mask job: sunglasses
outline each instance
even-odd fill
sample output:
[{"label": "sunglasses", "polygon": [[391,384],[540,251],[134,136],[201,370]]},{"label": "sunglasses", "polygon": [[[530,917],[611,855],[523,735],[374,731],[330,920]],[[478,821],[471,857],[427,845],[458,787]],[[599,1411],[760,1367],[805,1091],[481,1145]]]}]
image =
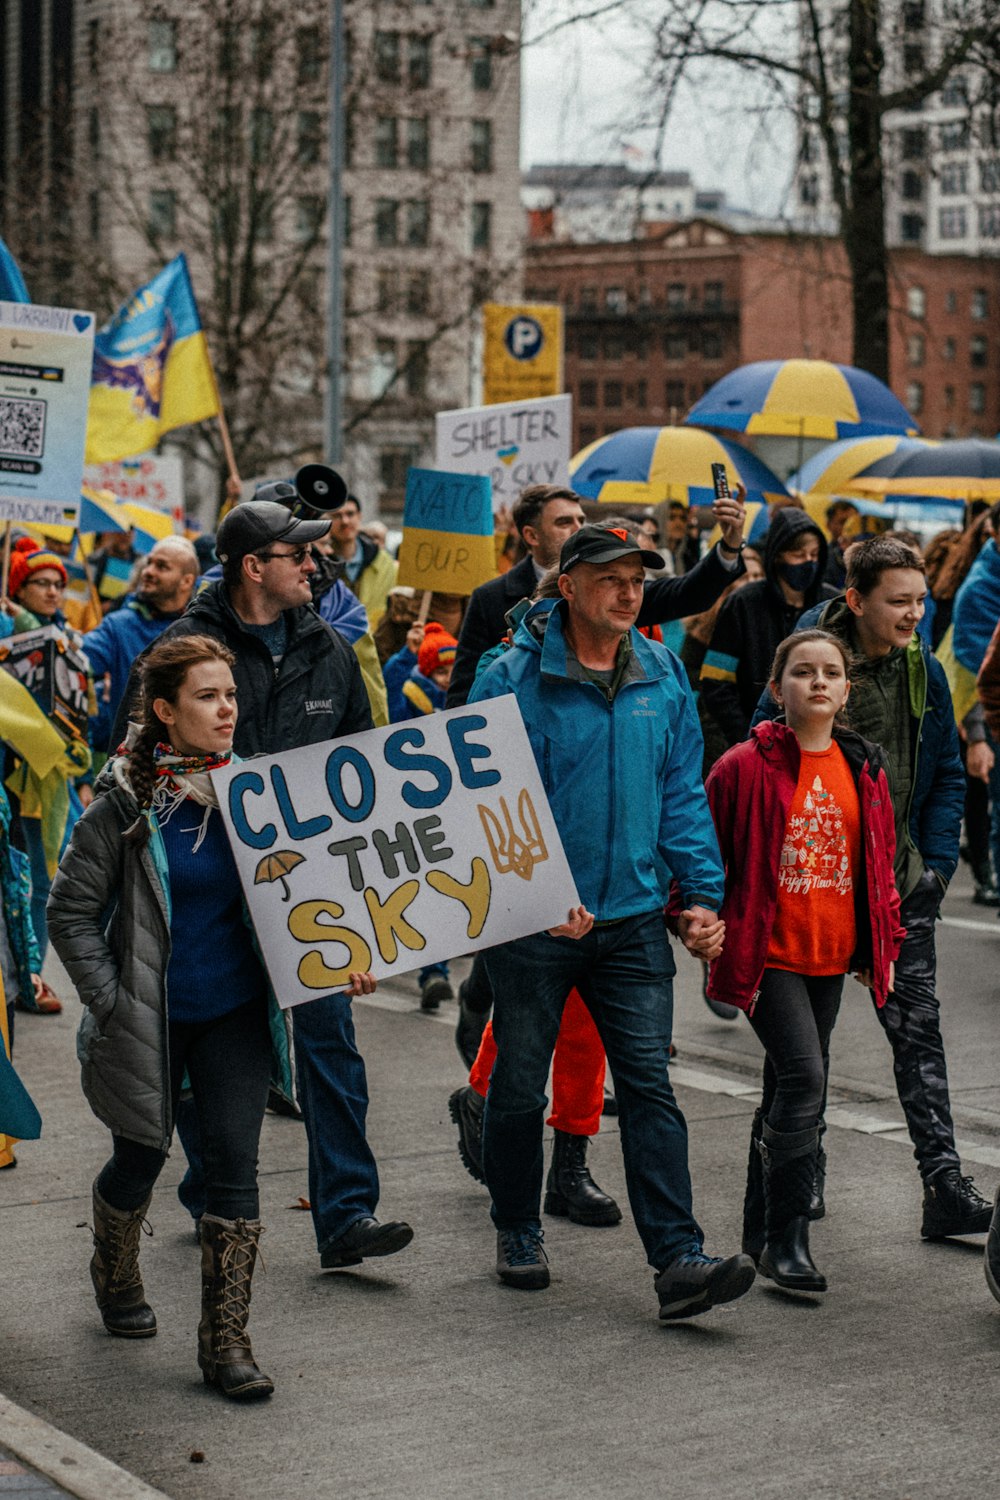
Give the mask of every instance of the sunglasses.
[{"label": "sunglasses", "polygon": [[290,560],[295,567],[300,567],[310,552],[309,546],[299,546],[290,551],[278,553],[270,552],[259,552],[255,553],[259,560],[267,562],[273,560]]}]

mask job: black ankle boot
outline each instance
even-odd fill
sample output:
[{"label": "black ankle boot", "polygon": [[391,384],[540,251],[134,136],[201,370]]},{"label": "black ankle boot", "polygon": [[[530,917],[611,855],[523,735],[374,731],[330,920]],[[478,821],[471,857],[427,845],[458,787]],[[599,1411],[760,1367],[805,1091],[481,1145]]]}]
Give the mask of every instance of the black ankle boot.
[{"label": "black ankle boot", "polygon": [[601,1190],[592,1177],[586,1163],[589,1137],[570,1134],[556,1130],[552,1160],[546,1184],[544,1211],[551,1215],[565,1217],[578,1224],[592,1226],[609,1226],[618,1224],[623,1216],[616,1201]]},{"label": "black ankle boot", "polygon": [[818,1132],[815,1127],[794,1133],[775,1132],[764,1122],[761,1147],[765,1199],[766,1243],[759,1262],[760,1273],[786,1289],[818,1293],[827,1290],[826,1278],[816,1269],[810,1254],[808,1210],[813,1188]]},{"label": "black ankle boot", "polygon": [[938,1172],[925,1184],[921,1236],[929,1240],[988,1232],[991,1223],[992,1206],[976,1189],[971,1178],[962,1175],[959,1167],[950,1167]]},{"label": "black ankle boot", "polygon": [[817,1148],[812,1191],[807,1215],[810,1221],[818,1221],[825,1217],[825,1189],[827,1157],[821,1144]]},{"label": "black ankle boot", "polygon": [[763,1166],[759,1149],[763,1119],[763,1109],[758,1109],[753,1116],[747,1171],[747,1182],[743,1213],[742,1251],[758,1264],[765,1244],[765,1208],[763,1178]]}]

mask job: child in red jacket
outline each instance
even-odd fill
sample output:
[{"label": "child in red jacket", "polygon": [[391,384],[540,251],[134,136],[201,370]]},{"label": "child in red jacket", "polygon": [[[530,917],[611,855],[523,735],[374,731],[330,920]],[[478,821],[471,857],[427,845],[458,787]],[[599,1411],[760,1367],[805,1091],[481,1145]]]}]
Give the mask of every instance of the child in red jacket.
[{"label": "child in red jacket", "polygon": [[765,1050],[762,1105],[753,1120],[742,1248],[778,1286],[805,1292],[825,1292],[827,1283],[811,1259],[808,1236],[809,1210],[817,1158],[829,1039],[838,1013],[844,976],[851,971],[884,1005],[903,934],[893,873],[894,819],[882,751],[836,721],[850,691],[848,651],[839,637],[813,628],[796,633],[780,643],[772,666],[770,691],[784,712],[784,721],[759,723],[748,741],[732,748],[718,761],[705,785],[726,870],[725,949],[711,967],[707,994],[743,1009]]}]

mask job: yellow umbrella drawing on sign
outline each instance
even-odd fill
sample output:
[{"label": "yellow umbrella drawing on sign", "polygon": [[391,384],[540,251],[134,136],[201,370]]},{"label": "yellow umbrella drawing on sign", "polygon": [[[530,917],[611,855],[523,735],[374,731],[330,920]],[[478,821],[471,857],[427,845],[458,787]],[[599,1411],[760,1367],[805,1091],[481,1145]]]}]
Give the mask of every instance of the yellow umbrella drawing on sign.
[{"label": "yellow umbrella drawing on sign", "polygon": [[305,862],[305,857],[293,851],[285,850],[266,855],[259,863],[255,872],[254,885],[280,881],[283,891],[282,901],[287,902],[290,898],[290,891],[286,878],[297,865]]}]

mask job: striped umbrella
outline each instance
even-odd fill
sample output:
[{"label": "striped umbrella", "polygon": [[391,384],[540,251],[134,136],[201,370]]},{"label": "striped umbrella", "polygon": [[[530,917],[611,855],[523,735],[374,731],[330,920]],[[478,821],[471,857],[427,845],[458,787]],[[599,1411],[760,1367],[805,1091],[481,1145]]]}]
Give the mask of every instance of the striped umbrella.
[{"label": "striped umbrella", "polygon": [[850,486],[855,477],[873,463],[888,456],[930,446],[931,440],[899,436],[881,436],[844,439],[827,445],[807,460],[788,480],[788,487],[804,494],[817,494],[827,497],[837,495]]},{"label": "striped umbrella", "polygon": [[737,368],[714,384],[686,415],[684,424],[726,429],[753,435],[834,440],[841,438],[889,434],[914,435],[920,431],[909,412],[880,380],[862,370],[821,360],[793,359],[757,362]]},{"label": "striped umbrella", "polygon": [[572,486],[583,497],[619,505],[653,505],[675,500],[688,505],[710,505],[714,498],[710,465],[724,462],[731,488],[739,481],[746,485],[748,501],[762,505],[789,496],[784,486],[765,464],[744,448],[696,428],[676,427],[635,427],[613,433],[586,447],[570,461],[569,470]]}]

